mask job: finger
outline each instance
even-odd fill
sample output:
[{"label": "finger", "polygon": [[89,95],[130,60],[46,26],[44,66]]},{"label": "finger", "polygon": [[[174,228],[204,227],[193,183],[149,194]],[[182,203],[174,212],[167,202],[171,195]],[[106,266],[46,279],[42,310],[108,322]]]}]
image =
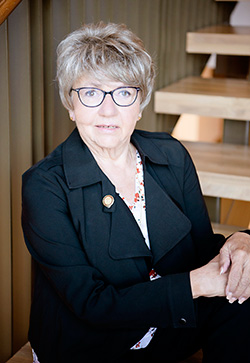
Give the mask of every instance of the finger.
[{"label": "finger", "polygon": [[228,277],[228,281],[226,289],[226,294],[229,300],[232,298],[236,299],[237,298],[236,293],[236,291],[240,282],[242,278],[243,273],[242,264],[234,262],[231,266]]},{"label": "finger", "polygon": [[250,286],[250,268],[249,263],[246,263],[243,269],[241,278],[235,291],[233,294],[237,299],[239,299],[248,295],[248,293]]},{"label": "finger", "polygon": [[250,296],[250,285],[244,292],[244,294],[240,296],[240,299],[239,297],[238,301],[239,304],[243,304]]},{"label": "finger", "polygon": [[226,273],[230,267],[231,261],[229,250],[225,247],[220,250],[219,258],[220,274]]}]

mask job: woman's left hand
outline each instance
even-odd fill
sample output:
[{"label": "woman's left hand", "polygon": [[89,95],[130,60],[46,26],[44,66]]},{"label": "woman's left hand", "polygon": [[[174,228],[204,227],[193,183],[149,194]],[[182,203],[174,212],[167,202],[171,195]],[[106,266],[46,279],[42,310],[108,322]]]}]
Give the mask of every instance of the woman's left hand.
[{"label": "woman's left hand", "polygon": [[232,303],[237,300],[241,304],[250,297],[250,237],[247,233],[241,232],[236,232],[229,238],[220,251],[220,269],[221,273],[229,272],[227,285],[226,290],[227,299]]}]

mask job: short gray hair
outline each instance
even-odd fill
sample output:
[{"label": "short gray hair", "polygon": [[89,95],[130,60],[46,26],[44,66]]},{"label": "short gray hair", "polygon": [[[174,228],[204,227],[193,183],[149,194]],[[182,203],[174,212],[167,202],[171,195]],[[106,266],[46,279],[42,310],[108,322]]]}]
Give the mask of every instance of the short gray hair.
[{"label": "short gray hair", "polygon": [[70,95],[70,91],[75,81],[84,76],[97,78],[99,80],[103,80],[107,79],[124,83],[130,86],[136,86],[141,88],[141,110],[143,110],[150,100],[154,82],[155,74],[155,68],[151,57],[145,49],[142,40],[139,38],[123,24],[119,24],[109,23],[107,24],[101,23],[84,25],[79,29],[69,34],[59,45],[57,49],[57,78],[59,86],[59,92],[63,106],[69,110],[73,110],[72,100]]}]

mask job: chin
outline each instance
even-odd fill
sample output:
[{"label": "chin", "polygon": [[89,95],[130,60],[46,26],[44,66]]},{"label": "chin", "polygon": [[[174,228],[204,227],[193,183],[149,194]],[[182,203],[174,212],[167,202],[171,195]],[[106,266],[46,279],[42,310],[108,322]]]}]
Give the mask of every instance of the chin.
[{"label": "chin", "polygon": [[120,138],[118,138],[114,135],[104,135],[106,136],[98,137],[96,140],[97,146],[98,144],[102,147],[112,148],[113,147],[116,145],[119,145],[120,141],[121,142]]}]

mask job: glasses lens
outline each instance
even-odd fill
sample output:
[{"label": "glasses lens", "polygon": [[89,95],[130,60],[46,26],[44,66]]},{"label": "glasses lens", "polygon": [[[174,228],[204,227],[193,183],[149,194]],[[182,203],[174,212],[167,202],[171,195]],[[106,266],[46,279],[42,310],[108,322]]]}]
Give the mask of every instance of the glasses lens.
[{"label": "glasses lens", "polygon": [[104,96],[104,95],[101,90],[94,88],[89,88],[85,87],[87,88],[81,88],[79,91],[79,96],[82,103],[87,106],[94,107],[100,104],[101,103]]},{"label": "glasses lens", "polygon": [[138,92],[136,88],[130,87],[124,87],[116,89],[113,93],[113,95],[114,101],[118,104],[116,105],[124,106],[128,106],[134,103],[136,99],[137,95]]}]

